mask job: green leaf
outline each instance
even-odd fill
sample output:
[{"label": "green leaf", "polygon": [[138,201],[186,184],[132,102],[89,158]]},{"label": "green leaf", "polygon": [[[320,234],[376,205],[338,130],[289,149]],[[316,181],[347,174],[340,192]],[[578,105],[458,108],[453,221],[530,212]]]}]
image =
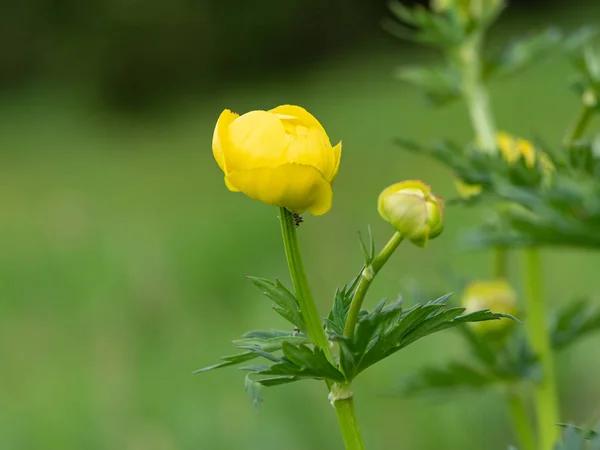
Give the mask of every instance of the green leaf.
[{"label": "green leaf", "polygon": [[299,381],[299,377],[289,376],[274,376],[272,377],[262,378],[256,382],[261,384],[262,386],[267,387],[277,386],[294,382]]},{"label": "green leaf", "polygon": [[398,69],[395,73],[397,78],[412,84],[422,89],[430,102],[435,106],[443,106],[461,98],[461,81],[459,72],[451,68],[445,67],[437,68],[421,66],[406,66]]},{"label": "green leaf", "polygon": [[344,375],[329,363],[322,350],[318,348],[311,348],[305,345],[295,345],[290,343],[284,342],[283,347],[284,358],[280,359],[268,368],[255,372],[259,375],[266,375],[283,376],[298,379],[307,379],[305,378],[324,380],[329,380],[335,382],[341,382],[345,381]]},{"label": "green leaf", "polygon": [[598,426],[596,430],[592,429],[587,429],[580,427],[567,423],[558,423],[557,425],[562,428],[569,429],[567,428],[572,428],[582,435],[586,439],[593,439],[600,438],[600,426]]},{"label": "green leaf", "polygon": [[458,362],[451,362],[445,366],[435,367],[427,367],[419,371],[416,374],[404,379],[401,387],[401,393],[405,395],[421,395],[425,394],[434,395],[451,392],[459,390],[474,389],[479,389],[490,385],[498,381],[497,378],[487,372],[483,369],[469,364]]},{"label": "green leaf", "polygon": [[245,338],[233,341],[234,345],[239,348],[258,347],[267,352],[273,352],[281,349],[285,342],[292,343],[297,345],[310,343],[310,341],[305,335],[300,335],[288,334],[290,335],[277,336],[268,338],[254,337],[245,337]]},{"label": "green leaf", "polygon": [[562,349],[573,344],[589,334],[600,330],[600,308],[588,299],[581,299],[581,300],[569,302],[559,310],[555,314],[551,321],[550,331],[553,347],[558,350]]},{"label": "green leaf", "polygon": [[558,442],[555,447],[555,450],[600,450],[600,426],[595,430],[589,429],[585,429],[569,424],[557,424],[564,428],[562,436],[562,442]]},{"label": "green leaf", "polygon": [[262,386],[260,382],[255,381],[251,378],[249,373],[245,378],[245,389],[256,413],[260,412],[260,407],[263,401],[262,392]]},{"label": "green leaf", "polygon": [[356,287],[360,279],[360,273],[362,273],[362,268],[361,271],[349,284],[337,289],[334,296],[334,300],[332,309],[325,321],[329,332],[340,335],[344,333],[343,332],[350,307]]},{"label": "green leaf", "polygon": [[418,304],[407,310],[403,310],[401,301],[386,305],[382,301],[372,312],[362,315],[359,319],[352,339],[339,335],[332,338],[340,344],[340,361],[347,378],[351,380],[363,370],[427,335],[465,323],[488,320],[496,320],[513,317],[506,315],[493,313],[488,310],[479,311],[464,315],[464,308],[450,307],[445,304],[450,294],[426,304]]},{"label": "green leaf", "polygon": [[294,295],[277,280],[274,282],[263,278],[253,277],[247,277],[253,284],[263,291],[262,293],[274,302],[273,309],[285,319],[306,334],[306,329],[303,317],[298,303]]},{"label": "green leaf", "polygon": [[535,62],[542,58],[555,53],[556,48],[562,43],[562,33],[557,28],[549,28],[544,30],[519,39],[513,42],[498,52],[487,62],[486,73],[486,77],[497,76],[506,76],[515,74],[531,65]]},{"label": "green leaf", "polygon": [[399,1],[392,1],[389,5],[391,12],[396,16],[400,23],[388,20],[383,23],[384,28],[392,34],[402,39],[408,40],[437,48],[449,48],[454,46],[461,42],[469,30],[465,30],[457,15],[433,13],[420,4],[410,8],[405,6]]},{"label": "green leaf", "polygon": [[193,372],[195,374],[209,371],[220,368],[234,365],[254,359],[259,356],[251,351],[246,351],[246,352],[234,355],[226,356],[221,358],[224,362],[219,363],[199,369]]},{"label": "green leaf", "polygon": [[358,234],[359,238],[359,242],[363,251],[364,256],[365,260],[365,265],[369,265],[375,257],[375,244],[371,226],[369,224],[368,229],[368,245],[364,242],[362,236],[360,232]]}]

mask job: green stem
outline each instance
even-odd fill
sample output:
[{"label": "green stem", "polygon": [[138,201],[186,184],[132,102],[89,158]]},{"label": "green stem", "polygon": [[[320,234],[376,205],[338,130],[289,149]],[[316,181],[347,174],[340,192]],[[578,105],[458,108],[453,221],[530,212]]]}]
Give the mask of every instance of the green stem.
[{"label": "green stem", "polygon": [[462,74],[462,87],[463,95],[466,101],[471,121],[478,143],[484,151],[491,153],[496,153],[496,142],[495,137],[496,131],[489,103],[489,98],[483,81],[482,66],[480,57],[482,40],[482,36],[476,33],[464,42],[458,50],[458,59]]},{"label": "green stem", "polygon": [[361,433],[356,418],[353,396],[351,394],[348,398],[340,399],[333,402],[333,405],[336,411],[346,450],[364,450],[364,446]]},{"label": "green stem", "polygon": [[295,292],[302,313],[309,337],[315,345],[322,349],[330,362],[333,362],[333,359],[327,336],[323,328],[322,321],[315,304],[308,282],[305,272],[300,252],[295,220],[293,214],[285,208],[280,208],[280,215],[281,227],[287,261]]},{"label": "green stem", "polygon": [[572,149],[575,142],[581,138],[590,121],[594,114],[594,109],[591,105],[584,104],[579,116],[576,121],[573,125],[570,131],[565,138],[564,143],[567,149]]},{"label": "green stem", "polygon": [[494,265],[494,277],[499,278],[508,279],[508,250],[504,247],[495,247],[493,251]]},{"label": "green stem", "polygon": [[508,401],[514,430],[520,442],[521,448],[524,450],[535,450],[535,438],[532,429],[530,420],[527,411],[526,405],[523,398],[519,393],[512,389],[510,389],[507,394]]},{"label": "green stem", "polygon": [[[287,261],[296,296],[300,306],[309,337],[315,345],[322,349],[330,362],[335,365],[327,336],[323,328],[319,314],[312,296],[301,258],[294,215],[285,208],[280,208],[280,217],[282,233]],[[327,386],[330,391],[330,395],[338,417],[339,424],[347,450],[364,450],[364,446],[356,418],[352,392],[347,391],[347,386],[333,385],[327,381]]]},{"label": "green stem", "polygon": [[370,264],[363,269],[359,282],[353,297],[344,330],[344,336],[351,337],[354,333],[360,310],[365,297],[372,281],[379,271],[385,264],[402,241],[404,237],[397,231],[390,239],[381,251],[373,260]]},{"label": "green stem", "polygon": [[559,410],[555,374],[553,353],[547,327],[547,321],[548,315],[546,301],[543,291],[540,255],[538,249],[534,247],[525,249],[525,297],[527,318],[526,327],[532,347],[538,356],[543,375],[542,379],[535,387],[534,396],[538,430],[539,450],[551,450],[559,435],[559,430],[557,424],[559,420]]}]

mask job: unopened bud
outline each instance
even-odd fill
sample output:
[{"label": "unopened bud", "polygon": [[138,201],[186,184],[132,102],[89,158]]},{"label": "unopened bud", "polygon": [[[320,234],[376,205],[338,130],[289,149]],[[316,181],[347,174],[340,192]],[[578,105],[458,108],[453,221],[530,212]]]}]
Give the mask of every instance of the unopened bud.
[{"label": "unopened bud", "polygon": [[[491,281],[475,281],[470,283],[463,292],[462,300],[462,304],[466,309],[467,313],[488,309],[495,313],[516,315],[517,311],[517,297],[515,292],[506,280],[501,279]],[[488,321],[468,323],[469,325],[476,333],[497,333],[505,330],[514,323],[510,320],[493,320]]]},{"label": "unopened bud", "polygon": [[410,180],[398,183],[388,187],[380,194],[378,202],[378,211],[382,218],[387,221],[403,235],[417,245],[423,247],[427,244],[428,240],[437,237],[443,230],[443,224],[444,204],[442,199],[432,194],[429,186],[419,181]]}]

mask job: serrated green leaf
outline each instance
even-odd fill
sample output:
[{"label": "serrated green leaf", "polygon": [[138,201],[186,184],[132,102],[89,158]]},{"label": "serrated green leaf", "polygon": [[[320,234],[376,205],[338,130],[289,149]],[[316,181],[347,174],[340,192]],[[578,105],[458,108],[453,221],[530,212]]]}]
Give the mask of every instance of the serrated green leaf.
[{"label": "serrated green leaf", "polygon": [[259,356],[252,351],[248,351],[243,353],[235,355],[225,356],[221,358],[224,362],[219,363],[199,369],[193,372],[195,374],[209,371],[225,367],[234,365],[251,360]]},{"label": "serrated green leaf", "polygon": [[317,348],[311,349],[305,345],[295,345],[287,342],[283,344],[283,352],[286,358],[293,363],[300,369],[297,374],[307,376],[307,374],[311,374],[310,376],[315,378],[328,379],[334,381],[345,381],[344,375],[335,368],[327,359],[321,349]]},{"label": "serrated green leaf", "polygon": [[282,361],[282,359],[276,356],[271,353],[264,350],[258,346],[239,346],[240,349],[244,349],[249,351],[253,353],[258,357],[259,356],[273,362],[278,363]]},{"label": "serrated green leaf", "polygon": [[350,307],[356,287],[360,279],[360,273],[362,273],[362,268],[361,271],[349,284],[337,289],[334,296],[334,300],[332,309],[325,321],[327,326],[327,330],[331,333],[341,335],[343,332]]},{"label": "serrated green leaf", "polygon": [[274,282],[263,278],[253,277],[246,277],[256,286],[262,290],[262,293],[274,302],[273,309],[284,318],[306,334],[306,329],[303,317],[298,303],[294,295],[277,280]]},{"label": "serrated green leaf", "polygon": [[485,310],[463,315],[465,308],[449,307],[444,303],[451,295],[447,295],[426,304],[418,304],[403,312],[400,301],[386,306],[384,302],[380,303],[372,312],[363,315],[358,322],[352,339],[339,335],[333,336],[333,340],[340,344],[340,361],[346,377],[350,380],[368,367],[387,357],[417,340],[430,334],[471,321],[494,320],[510,316],[499,314],[495,314]]},{"label": "serrated green leaf", "polygon": [[[258,347],[267,352],[271,353],[281,349],[284,342],[287,342],[297,344],[306,344],[311,342],[306,336],[291,333],[281,332],[274,332],[277,333],[286,333],[284,334],[280,334],[273,337],[256,337],[256,333],[252,332],[252,336],[248,337],[248,332],[243,339],[235,340],[231,343],[239,348]],[[260,335],[265,336],[266,332]]]},{"label": "serrated green leaf", "polygon": [[600,308],[587,299],[583,299],[570,302],[557,311],[551,322],[551,333],[552,344],[555,349],[559,350],[573,344],[582,338],[593,332],[600,331]]}]

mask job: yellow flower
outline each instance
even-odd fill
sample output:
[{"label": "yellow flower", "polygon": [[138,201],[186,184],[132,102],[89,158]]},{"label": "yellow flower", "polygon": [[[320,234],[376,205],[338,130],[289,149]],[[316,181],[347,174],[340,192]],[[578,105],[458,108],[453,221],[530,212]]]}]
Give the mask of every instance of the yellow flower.
[{"label": "yellow flower", "polygon": [[[506,280],[502,279],[498,279],[491,281],[478,281],[472,282],[468,285],[463,293],[462,300],[462,306],[466,308],[467,313],[488,309],[495,313],[501,313],[505,314],[516,315],[517,311],[517,297],[515,292]],[[489,321],[468,323],[473,331],[483,333],[505,331],[514,321],[501,319]]]},{"label": "yellow flower", "polygon": [[[535,149],[534,145],[529,141],[524,139],[516,138],[505,132],[498,132],[496,135],[496,144],[504,161],[509,165],[517,164],[522,157],[527,168],[532,169],[536,168],[536,162],[540,167],[544,183],[550,182],[555,167],[550,158],[546,153]],[[469,184],[462,180],[456,178],[455,185],[457,191],[461,197],[467,199],[478,195],[482,189],[481,185],[473,184]]]},{"label": "yellow flower", "polygon": [[299,106],[283,105],[268,111],[252,111],[240,116],[228,110],[222,112],[217,122],[213,137],[213,154],[225,176],[225,184],[232,192],[242,192],[252,198],[274,206],[284,207],[295,213],[308,211],[315,215],[325,214],[331,207],[333,194],[331,185],[338,171],[341,154],[341,141],[333,148],[324,129],[315,117]]},{"label": "yellow flower", "polygon": [[437,237],[443,230],[443,220],[444,204],[442,199],[432,194],[430,187],[419,181],[410,180],[394,184],[383,190],[378,199],[378,211],[382,218],[393,225],[395,229],[418,246],[425,246],[429,239]]}]

